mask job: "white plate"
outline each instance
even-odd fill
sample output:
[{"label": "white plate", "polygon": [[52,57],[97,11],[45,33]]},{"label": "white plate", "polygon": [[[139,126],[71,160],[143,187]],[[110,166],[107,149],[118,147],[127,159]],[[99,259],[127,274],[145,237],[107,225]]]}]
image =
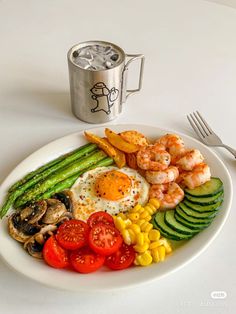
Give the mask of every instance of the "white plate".
[{"label": "white plate", "polygon": [[[215,238],[223,226],[229,213],[232,200],[232,183],[228,171],[221,160],[217,156],[214,152],[196,140],[186,135],[181,134],[187,147],[191,147],[198,148],[206,158],[208,164],[210,165],[213,175],[220,177],[224,184],[225,194],[223,205],[210,227],[200,233],[179,248],[162,263],[152,265],[148,267],[135,267],[121,271],[110,271],[105,268],[100,271],[87,275],[82,275],[77,273],[64,270],[58,270],[49,267],[42,262],[31,257],[23,250],[22,246],[10,237],[7,231],[6,218],[0,222],[0,254],[7,264],[22,274],[43,284],[53,287],[67,290],[80,291],[98,291],[125,288],[153,280],[156,280],[179,269],[191,261],[204,251]],[[63,154],[84,144],[85,140],[82,132],[78,132],[59,139],[48,144],[31,155],[19,164],[10,174],[3,183],[0,190],[0,199],[3,200],[8,188],[16,181],[22,177],[27,173],[61,154]],[[155,127],[139,125],[115,125],[110,127],[115,131],[119,131],[131,129],[135,129],[141,132],[150,138],[155,138],[168,132],[169,131]],[[93,129],[91,131],[99,135],[103,135],[104,127]]]}]

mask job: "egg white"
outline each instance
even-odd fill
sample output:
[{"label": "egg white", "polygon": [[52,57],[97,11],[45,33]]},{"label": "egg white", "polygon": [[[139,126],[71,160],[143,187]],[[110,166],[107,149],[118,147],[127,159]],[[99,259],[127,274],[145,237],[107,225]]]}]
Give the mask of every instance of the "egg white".
[{"label": "egg white", "polygon": [[[144,205],[148,201],[149,189],[149,185],[145,178],[140,175],[136,170],[126,167],[120,169],[113,166],[107,167],[99,167],[89,171],[80,176],[74,184],[71,189],[77,203],[76,208],[74,211],[74,215],[76,219],[80,219],[86,221],[90,215],[94,212],[101,211],[105,211],[112,215],[127,211],[139,203],[139,204]],[[95,190],[95,184],[96,180],[102,173],[107,172],[112,170],[116,170],[121,172],[125,174],[130,178],[131,182],[131,187],[128,195],[123,198],[116,201],[111,201],[107,199],[97,196]]]}]

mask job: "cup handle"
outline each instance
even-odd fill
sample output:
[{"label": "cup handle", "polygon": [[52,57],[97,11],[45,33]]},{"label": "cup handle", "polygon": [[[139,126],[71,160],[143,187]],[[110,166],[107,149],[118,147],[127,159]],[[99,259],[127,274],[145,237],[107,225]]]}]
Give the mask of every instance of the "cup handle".
[{"label": "cup handle", "polygon": [[138,88],[136,89],[130,90],[126,90],[126,99],[131,95],[141,90],[142,86],[143,71],[145,58],[144,55],[140,54],[126,54],[127,57],[130,58],[127,62],[125,66],[125,70],[128,70],[128,67],[130,63],[136,60],[141,59],[140,70],[139,77],[139,81]]}]

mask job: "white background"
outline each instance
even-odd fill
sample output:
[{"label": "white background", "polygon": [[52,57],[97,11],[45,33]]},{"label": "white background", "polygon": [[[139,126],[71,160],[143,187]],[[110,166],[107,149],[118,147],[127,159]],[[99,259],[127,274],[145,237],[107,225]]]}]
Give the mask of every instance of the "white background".
[{"label": "white background", "polygon": [[[99,0],[82,1],[78,0],[5,1],[0,0],[0,132],[0,182],[23,159],[38,148],[56,138],[92,126],[75,119],[70,110],[66,54],[68,49],[75,43],[91,39],[101,39],[114,42],[119,45],[128,53],[144,53],[146,58],[143,89],[141,93],[130,98],[124,107],[123,113],[114,123],[142,123],[172,129],[194,136],[186,120],[186,114],[198,109],[203,114],[226,143],[236,148],[236,10],[231,7],[200,0],[148,0],[144,1],[130,0],[125,1]],[[235,244],[236,201],[234,200],[230,215],[221,233],[209,248],[196,260],[178,272],[151,284],[140,286],[134,289],[103,294],[92,294],[64,292],[44,287],[17,274],[0,261],[0,313],[8,314],[49,313],[87,313],[189,313],[233,313],[236,309],[236,296],[235,267],[236,263]],[[236,178],[236,160],[227,152],[218,148],[217,152],[229,169],[235,186]],[[210,295],[215,290],[225,291],[228,296],[223,300],[213,300]],[[135,85],[135,65],[130,70],[130,85]]]}]

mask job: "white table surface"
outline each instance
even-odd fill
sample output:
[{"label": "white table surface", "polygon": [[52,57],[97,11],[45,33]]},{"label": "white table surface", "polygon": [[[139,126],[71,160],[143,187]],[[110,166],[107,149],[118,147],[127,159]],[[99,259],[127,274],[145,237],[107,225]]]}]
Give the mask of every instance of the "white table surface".
[{"label": "white table surface", "polygon": [[[123,113],[114,123],[139,123],[160,126],[195,136],[187,123],[185,114],[197,109],[210,121],[212,126],[227,144],[236,148],[236,12],[234,8],[205,1],[182,0],[122,1],[100,0],[81,1],[75,0],[7,1],[1,0],[0,5],[0,35],[1,41],[0,56],[0,182],[25,157],[43,145],[59,137],[92,126],[75,119],[70,110],[66,56],[67,50],[75,43],[91,39],[102,39],[116,43],[129,53],[143,53],[146,57],[143,90],[139,95],[131,97],[125,106]],[[179,271],[153,283],[125,291],[102,294],[92,294],[64,292],[51,289],[25,278],[11,270],[0,259],[0,314],[77,313],[156,313],[233,313],[236,309],[236,292],[235,269],[236,262],[235,243],[236,200],[234,200],[230,215],[220,235],[203,254],[190,264]],[[235,187],[236,181],[236,161],[227,151],[216,150],[230,171]],[[225,291],[228,296],[223,300],[212,299],[210,293],[216,290]],[[129,80],[134,83],[134,70]]]}]

